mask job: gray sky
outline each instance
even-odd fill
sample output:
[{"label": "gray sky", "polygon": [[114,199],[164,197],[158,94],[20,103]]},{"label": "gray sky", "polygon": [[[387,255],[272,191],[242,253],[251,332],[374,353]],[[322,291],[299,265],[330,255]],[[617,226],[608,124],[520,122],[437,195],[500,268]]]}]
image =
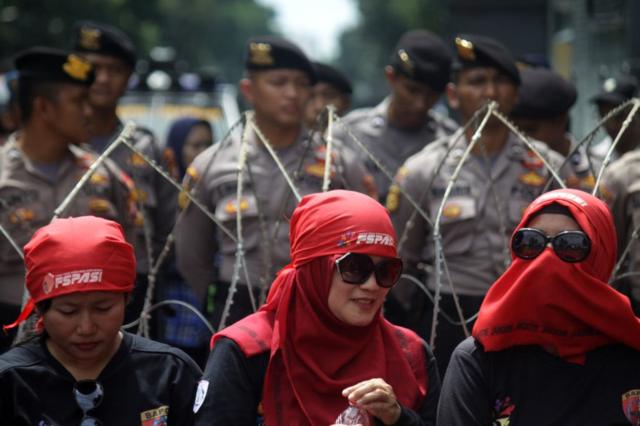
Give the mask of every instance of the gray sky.
[{"label": "gray sky", "polygon": [[338,52],[338,37],[343,30],[354,25],[359,17],[354,0],[258,0],[259,2],[274,8],[276,12],[276,23],[284,35],[302,47],[305,52],[315,60],[331,60]]}]

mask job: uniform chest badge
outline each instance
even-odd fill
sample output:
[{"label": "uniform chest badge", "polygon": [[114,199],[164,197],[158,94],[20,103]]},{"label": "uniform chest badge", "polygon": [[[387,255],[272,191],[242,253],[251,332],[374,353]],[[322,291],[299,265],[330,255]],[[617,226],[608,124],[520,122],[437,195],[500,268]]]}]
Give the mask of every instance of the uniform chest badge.
[{"label": "uniform chest badge", "polygon": [[521,164],[526,168],[530,170],[534,170],[542,168],[545,165],[541,158],[536,155],[533,151],[527,151],[525,157],[521,160]]},{"label": "uniform chest badge", "polygon": [[131,155],[130,160],[132,165],[136,167],[142,167],[147,165],[146,161],[143,158],[143,157],[136,153],[135,153]]},{"label": "uniform chest badge", "polygon": [[12,212],[9,216],[9,221],[14,225],[21,223],[28,222],[32,221],[35,217],[34,211],[26,208],[19,208]]},{"label": "uniform chest badge", "polygon": [[546,179],[533,171],[530,171],[521,175],[520,174],[519,180],[526,185],[531,186],[540,186],[544,184]]},{"label": "uniform chest badge", "polygon": [[442,214],[445,218],[452,219],[460,217],[462,210],[461,206],[451,203],[447,203],[443,209],[443,213]]},{"label": "uniform chest badge", "polygon": [[102,174],[96,172],[96,173],[92,174],[90,178],[90,183],[94,185],[100,186],[104,186],[108,184],[108,178],[106,175]]},{"label": "uniform chest badge", "polygon": [[[224,209],[227,214],[233,214],[237,212],[238,210],[237,204],[235,200],[229,200],[225,205]],[[239,206],[239,210],[242,211],[246,211],[249,207],[249,203],[247,199],[243,198],[240,201]]]},{"label": "uniform chest badge", "polygon": [[109,209],[110,204],[108,200],[101,198],[94,198],[89,201],[89,208],[92,214],[102,214],[106,213]]},{"label": "uniform chest badge", "polygon": [[640,426],[640,389],[634,389],[630,390],[622,395],[622,406],[624,414],[631,424],[635,426]]}]

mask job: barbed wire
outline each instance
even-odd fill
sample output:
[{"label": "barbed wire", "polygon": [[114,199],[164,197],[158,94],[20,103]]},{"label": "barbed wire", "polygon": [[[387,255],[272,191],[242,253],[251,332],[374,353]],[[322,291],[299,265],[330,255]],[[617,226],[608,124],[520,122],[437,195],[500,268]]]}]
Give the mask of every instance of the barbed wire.
[{"label": "barbed wire", "polygon": [[[551,175],[545,189],[553,178],[562,187],[567,187],[558,174],[534,145],[509,119],[497,110],[497,104],[489,103],[475,113],[473,117],[452,137],[453,141],[433,175],[437,175],[447,157],[463,138],[466,131],[483,114],[481,123],[476,129],[450,179],[434,220],[419,206],[428,189],[424,190],[418,201],[400,187],[400,193],[415,208],[399,241],[400,248],[413,221],[418,214],[433,228],[433,241],[436,254],[434,260],[436,283],[434,295],[430,294],[426,286],[415,277],[402,275],[427,294],[434,303],[434,308],[430,342],[435,348],[438,317],[442,316],[450,323],[461,326],[468,336],[467,324],[476,319],[477,313],[468,318],[464,316],[445,260],[440,224],[445,205],[457,178],[472,149],[478,142],[489,118],[493,116],[499,120],[525,144],[544,164]],[[222,145],[232,141],[230,135],[239,125],[243,125],[244,156],[241,152],[238,169],[236,236],[227,228],[194,195],[201,179],[196,184],[190,191],[186,191],[153,160],[136,148],[130,141],[135,124],[128,122],[114,142],[98,157],[54,212],[54,218],[61,216],[94,172],[117,147],[123,144],[138,155],[200,210],[229,238],[237,245],[232,282],[218,330],[224,327],[235,293],[231,288],[239,281],[240,270],[244,270],[244,278],[247,283],[253,310],[257,309],[251,288],[247,269],[242,236],[242,217],[239,206],[242,200],[242,175],[247,165],[246,146],[249,131],[253,131],[270,154],[298,202],[301,197],[293,181],[280,161],[272,146],[256,124],[253,115],[246,114],[232,125],[223,139],[217,143]],[[142,312],[138,320],[123,327],[130,328],[138,324],[138,332],[149,336],[148,321],[152,312],[159,307],[169,304],[178,304],[194,312],[207,326],[211,332],[216,331],[194,305],[178,300],[166,300],[152,305],[157,274],[168,255],[175,240],[174,232],[186,209],[182,209],[157,259],[150,258],[149,282]],[[333,128],[335,123],[341,126],[349,137],[373,162],[383,173],[389,181],[393,182],[394,177],[379,159],[358,139],[347,125],[335,112],[332,107],[324,111],[328,117],[325,158],[322,191],[328,190],[330,186],[333,137]],[[599,169],[593,194],[596,194],[605,169],[624,132],[630,124],[640,106],[639,99],[633,99],[617,107],[599,121],[594,129],[575,145],[572,152],[576,152],[584,144],[590,146],[597,131],[610,119],[627,107],[633,105]],[[459,321],[454,321],[439,308],[443,276],[449,282]],[[632,243],[639,238],[639,228],[633,230],[632,236],[615,267],[611,282],[640,273],[631,271],[618,275]],[[22,258],[22,252],[9,233],[0,224],[0,232]],[[558,170],[566,165],[567,157]],[[434,182],[431,178],[429,186]]]}]

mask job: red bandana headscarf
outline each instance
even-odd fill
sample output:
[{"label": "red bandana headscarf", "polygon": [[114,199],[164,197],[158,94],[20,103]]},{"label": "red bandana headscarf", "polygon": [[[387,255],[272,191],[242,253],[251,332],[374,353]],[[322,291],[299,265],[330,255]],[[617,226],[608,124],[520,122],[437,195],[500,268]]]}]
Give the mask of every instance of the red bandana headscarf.
[{"label": "red bandana headscarf", "polygon": [[270,359],[263,388],[263,404],[266,424],[329,425],[347,407],[348,401],[340,394],[343,389],[364,380],[381,377],[392,386],[400,404],[416,409],[425,397],[427,381],[424,352],[420,339],[414,333],[391,324],[378,313],[369,325],[360,327],[348,325],[335,317],[328,306],[328,297],[337,256],[349,252],[365,253],[373,256],[396,257],[395,233],[385,208],[368,196],[350,191],[337,190],[305,196],[293,214],[290,226],[292,263],[280,271],[272,286],[267,302],[259,311],[215,335],[212,340],[212,346],[221,337],[230,338],[238,344],[247,357],[270,350]]},{"label": "red bandana headscarf", "polygon": [[609,285],[608,281],[616,260],[616,235],[612,218],[608,208],[602,201],[582,191],[563,189],[546,193],[534,200],[524,213],[521,221],[516,230],[526,226],[535,214],[547,206],[554,203],[568,208],[574,219],[591,240],[591,252],[584,261],[577,263],[563,262],[549,246],[537,257],[531,260],[524,260],[512,255],[512,263],[505,273],[492,285],[481,307],[478,318],[473,329],[473,336],[481,342],[486,351],[497,351],[517,345],[539,345],[570,362],[584,363],[586,353],[598,347],[615,343],[621,343],[640,350],[640,320],[634,315],[628,299]]},{"label": "red bandana headscarf", "polygon": [[18,318],[14,323],[3,328],[7,329],[15,327],[27,318],[33,310],[36,303],[70,293],[94,291],[123,292],[130,292],[134,289],[136,262],[132,246],[126,242],[120,225],[116,222],[92,216],[58,219],[36,231],[32,238],[24,247],[26,274],[26,286],[30,295],[30,299]]}]

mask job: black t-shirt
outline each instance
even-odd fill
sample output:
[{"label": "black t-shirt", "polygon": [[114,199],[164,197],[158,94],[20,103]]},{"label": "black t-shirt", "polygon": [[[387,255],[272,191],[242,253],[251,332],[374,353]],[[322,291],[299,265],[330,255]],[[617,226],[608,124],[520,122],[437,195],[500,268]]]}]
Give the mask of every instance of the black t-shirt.
[{"label": "black t-shirt", "polygon": [[[261,411],[262,388],[269,361],[269,351],[247,358],[234,341],[226,338],[218,340],[208,359],[203,378],[205,384],[201,383],[194,408],[196,412],[196,425],[208,426],[217,425],[254,426],[262,423]],[[435,418],[437,403],[440,391],[440,379],[435,360],[431,351],[425,344],[428,380],[428,393],[418,412],[402,406],[402,413],[397,425],[404,426],[435,425]],[[349,403],[345,398],[345,409]],[[376,418],[376,424],[381,424]]]},{"label": "black t-shirt", "polygon": [[[201,375],[199,367],[183,352],[172,347],[124,332],[120,347],[97,378],[105,391],[100,405],[87,413],[101,421],[105,425],[193,425],[193,401],[198,381]],[[38,337],[8,351],[0,357],[0,425],[79,425],[83,414],[73,395],[74,377],[48,352],[44,337]]]},{"label": "black t-shirt", "polygon": [[511,426],[546,425],[581,425],[606,426],[635,424],[626,417],[640,419],[640,352],[622,345],[608,345],[587,353],[585,365],[570,363],[547,352],[538,346],[519,346],[496,352],[485,352],[480,343],[471,337],[462,342],[454,352],[444,379],[438,410],[438,424],[445,426],[476,426],[507,425]]}]

